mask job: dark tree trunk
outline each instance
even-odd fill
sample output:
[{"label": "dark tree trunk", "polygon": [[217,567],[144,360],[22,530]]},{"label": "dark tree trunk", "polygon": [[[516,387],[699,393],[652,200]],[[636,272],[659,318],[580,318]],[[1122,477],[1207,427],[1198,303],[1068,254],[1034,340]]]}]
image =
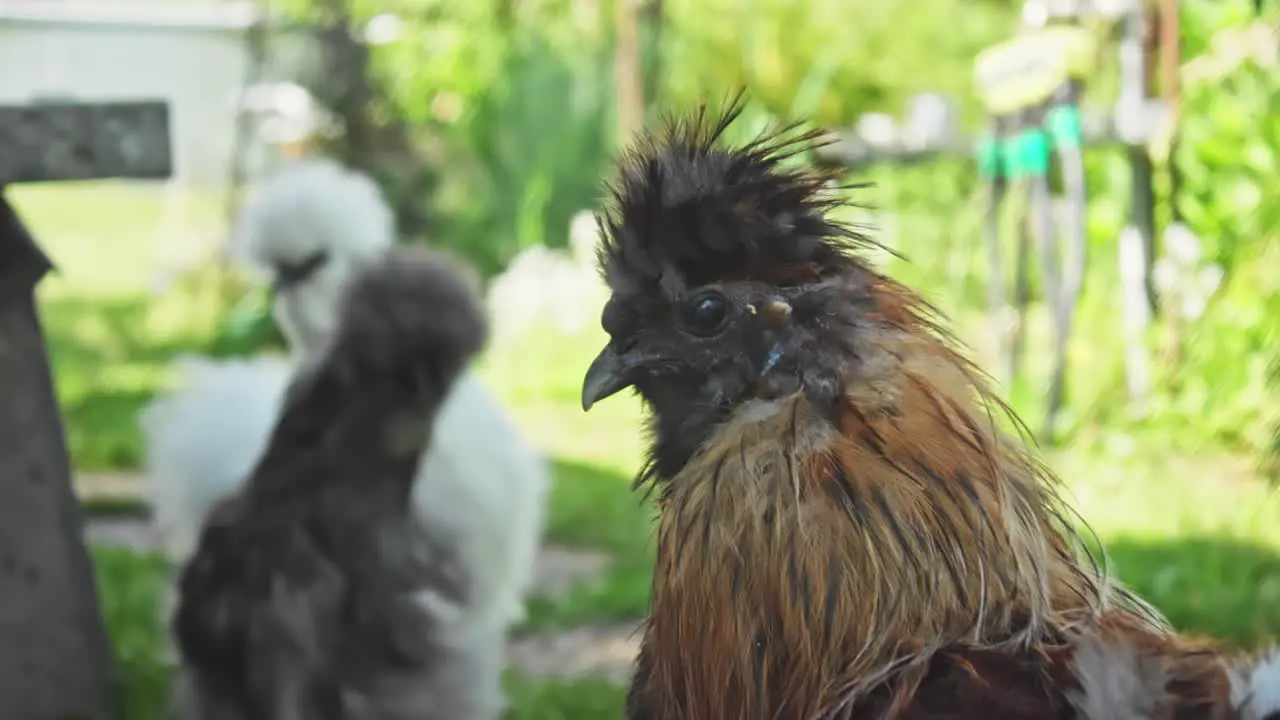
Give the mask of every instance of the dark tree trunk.
[{"label": "dark tree trunk", "polygon": [[116,717],[111,653],[98,603],[94,578],[83,538],[80,508],[72,490],[70,467],[46,349],[34,299],[34,288],[51,266],[5,200],[0,187],[0,717],[26,720],[103,719]]},{"label": "dark tree trunk", "polygon": [[433,227],[428,202],[436,183],[436,173],[431,160],[409,127],[399,120],[380,117],[379,106],[386,99],[385,90],[373,75],[370,63],[370,49],[352,32],[347,0],[325,0],[322,14],[326,26],[318,35],[321,63],[306,84],[320,104],[339,118],[343,126],[340,137],[324,144],[323,149],[339,162],[370,175],[381,188],[393,210],[400,237],[412,240],[425,238]]}]

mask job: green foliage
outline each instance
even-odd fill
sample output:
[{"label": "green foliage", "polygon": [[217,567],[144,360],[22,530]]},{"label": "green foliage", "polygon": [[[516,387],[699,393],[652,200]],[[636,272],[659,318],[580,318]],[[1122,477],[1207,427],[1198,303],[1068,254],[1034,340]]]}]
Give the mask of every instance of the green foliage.
[{"label": "green foliage", "polygon": [[[404,30],[400,40],[379,48],[375,62],[397,110],[431,140],[432,156],[443,172],[431,202],[443,219],[430,241],[463,254],[487,275],[499,271],[519,250],[532,244],[563,244],[572,214],[594,204],[612,145],[612,78],[609,47],[564,37],[567,23],[560,8],[536,5],[517,18],[506,16],[501,3],[402,3]],[[398,9],[379,5],[378,11]]]},{"label": "green foliage", "polygon": [[1280,106],[1280,78],[1273,67],[1262,67],[1248,59],[1187,88],[1184,127],[1176,158],[1184,182],[1178,207],[1204,244],[1204,260],[1223,268],[1226,280],[1201,319],[1192,327],[1185,349],[1165,411],[1178,422],[1190,422],[1221,440],[1257,451],[1271,444],[1272,425],[1280,415],[1280,389],[1268,384],[1270,367],[1280,356],[1280,207],[1273,199],[1280,196],[1280,118],[1274,110]]},{"label": "green foliage", "polygon": [[161,601],[164,587],[169,581],[167,562],[160,556],[139,554],[114,548],[93,548],[92,555],[104,619],[111,639],[121,683],[118,690],[121,707],[119,717],[131,720],[161,720],[169,716],[168,701],[172,673],[165,654],[165,630]]},{"label": "green foliage", "polygon": [[1181,50],[1184,58],[1191,59],[1202,57],[1213,50],[1215,39],[1222,30],[1235,27],[1240,27],[1256,19],[1256,11],[1251,0],[1185,0],[1180,3],[1181,19]]},{"label": "green foliage", "polygon": [[[1274,67],[1274,44],[1248,48],[1267,36],[1267,27],[1250,25],[1253,10],[1244,2],[1188,2],[1183,21],[1190,64],[1185,79],[1180,139],[1173,158],[1182,180],[1176,203],[1184,221],[1204,245],[1201,266],[1221,267],[1225,278],[1200,317],[1190,321],[1174,350],[1167,327],[1157,328],[1150,341],[1155,351],[1157,386],[1144,415],[1134,419],[1123,402],[1120,331],[1116,320],[1117,238],[1129,219],[1129,168],[1121,149],[1091,148],[1085,158],[1090,201],[1087,222],[1091,261],[1083,305],[1075,327],[1069,415],[1102,424],[1098,431],[1137,430],[1153,433],[1179,445],[1204,449],[1223,446],[1258,454],[1276,443],[1280,410],[1280,344],[1280,206],[1269,200],[1280,196],[1280,77]],[[880,208],[885,239],[911,262],[890,261],[890,268],[949,312],[963,317],[982,307],[985,267],[979,252],[975,179],[966,163],[933,163],[925,167],[875,169],[870,177],[878,186],[867,193]],[[1016,408],[1026,416],[1038,402],[1036,389],[1044,369],[1031,367],[1029,381],[1009,390]],[[968,324],[961,336],[982,343],[986,339],[976,325]],[[1157,186],[1159,204],[1169,206],[1168,186]],[[1274,465],[1280,470],[1280,448],[1274,448]]]},{"label": "green foliage", "polygon": [[[496,272],[523,246],[562,243],[572,213],[595,204],[615,144],[612,27],[614,3],[423,0],[274,0],[292,17],[315,20],[335,5],[347,8],[357,23],[383,12],[398,13],[404,25],[399,40],[375,49],[374,60],[381,85],[390,93],[390,111],[409,119],[443,177],[429,202],[441,220],[430,240],[468,256],[485,274]],[[644,23],[645,67],[662,75],[647,78],[652,109],[683,108],[707,99],[715,101],[745,85],[758,112],[782,119],[804,117],[832,125],[846,124],[864,110],[901,111],[908,96],[923,90],[943,91],[958,99],[971,118],[975,110],[968,93],[971,57],[1012,27],[1017,4],[1001,0],[923,0],[919,3],[792,3],[781,0],[665,0],[661,27]]]},{"label": "green foliage", "polygon": [[983,47],[999,39],[1015,25],[1016,5],[1010,2],[947,0],[875,3],[832,0],[802,3],[778,0],[667,0],[663,65],[671,69],[662,100],[677,104],[699,99],[709,90],[723,93],[745,84],[771,112],[781,117],[810,117],[823,124],[844,124],[870,109],[900,113],[908,96],[923,90],[944,92],[961,101],[973,117],[976,106],[968,99],[972,59]]},{"label": "green foliage", "polygon": [[600,55],[587,62],[574,62],[545,39],[530,38],[517,41],[505,61],[502,82],[474,100],[466,117],[450,127],[446,136],[459,151],[448,156],[449,185],[440,199],[451,222],[437,241],[457,247],[487,272],[499,271],[521,248],[539,244],[557,246],[566,243],[571,216],[582,209],[594,205],[607,164],[612,140],[610,90],[613,85],[606,55]]}]

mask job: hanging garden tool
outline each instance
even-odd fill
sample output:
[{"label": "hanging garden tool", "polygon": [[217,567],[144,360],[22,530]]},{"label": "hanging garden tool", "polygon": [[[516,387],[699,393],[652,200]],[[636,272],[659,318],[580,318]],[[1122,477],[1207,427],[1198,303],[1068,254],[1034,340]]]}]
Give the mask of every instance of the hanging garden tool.
[{"label": "hanging garden tool", "polygon": [[1058,217],[1061,238],[1065,245],[1060,297],[1054,308],[1054,323],[1061,340],[1055,342],[1054,369],[1048,394],[1048,419],[1044,434],[1053,437],[1053,421],[1061,405],[1065,390],[1066,353],[1075,311],[1080,301],[1088,262],[1086,219],[1087,192],[1083,154],[1084,139],[1081,120],[1080,104],[1086,84],[1095,69],[1099,43],[1091,30],[1078,24],[1079,14],[1067,15],[1048,15],[1048,22],[1035,32],[1043,44],[1046,52],[1062,57],[1066,77],[1049,99],[1044,118],[1045,133],[1056,157],[1065,201],[1065,212]]},{"label": "hanging garden tool", "polygon": [[[1055,53],[1045,53],[1034,35],[1025,32],[981,52],[975,62],[975,79],[979,97],[988,114],[990,129],[977,143],[977,169],[988,185],[988,204],[984,225],[988,267],[988,301],[998,340],[1003,382],[1010,385],[1018,375],[1021,329],[1027,290],[1027,251],[1032,234],[1041,244],[1052,221],[1047,189],[1048,143],[1040,121],[1045,105],[1066,77],[1065,58]],[[1017,235],[1014,273],[1016,309],[1009,307],[1000,230],[1001,209],[1011,191],[1026,198],[1025,214],[1020,213],[1016,223]]]},{"label": "hanging garden tool", "polygon": [[1046,51],[1058,52],[1065,60],[1066,78],[1050,98],[1045,119],[1045,127],[1056,156],[1065,194],[1068,201],[1068,253],[1064,276],[1064,290],[1072,305],[1078,302],[1087,266],[1087,248],[1085,240],[1085,205],[1087,197],[1083,160],[1083,134],[1080,105],[1085,87],[1096,66],[1098,43],[1094,33],[1087,28],[1074,24],[1049,24],[1039,30],[1038,35],[1046,44]]},{"label": "hanging garden tool", "polygon": [[[1051,441],[1064,395],[1068,343],[1072,318],[1082,288],[1087,256],[1085,240],[1085,196],[1079,99],[1094,62],[1097,47],[1089,30],[1077,26],[1051,23],[1067,15],[1061,11],[1051,14],[1046,6],[1033,0],[1024,6],[1022,31],[1015,37],[981,52],[975,62],[975,78],[979,95],[991,119],[991,129],[977,145],[979,172],[989,187],[989,203],[984,224],[988,261],[988,298],[998,341],[1004,382],[1011,385],[1018,375],[1024,340],[1026,309],[1029,295],[1028,254],[1031,239],[1039,250],[1042,292],[1051,312],[1052,365],[1042,437]],[[1011,184],[1025,197],[1025,210],[1017,219],[1013,307],[1007,303],[1001,245],[1000,213]],[[1062,262],[1050,192],[1051,149],[1056,150],[1067,200],[1067,253]]]}]

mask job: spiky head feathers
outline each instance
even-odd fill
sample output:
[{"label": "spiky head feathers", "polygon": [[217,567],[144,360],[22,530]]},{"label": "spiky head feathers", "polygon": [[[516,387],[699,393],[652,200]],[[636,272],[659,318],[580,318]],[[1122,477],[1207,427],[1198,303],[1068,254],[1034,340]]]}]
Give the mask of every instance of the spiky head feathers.
[{"label": "spiky head feathers", "polygon": [[832,217],[831,211],[843,204],[834,174],[788,165],[788,160],[818,146],[820,134],[788,126],[735,148],[725,142],[726,129],[743,112],[740,98],[715,117],[704,107],[687,119],[669,121],[663,133],[643,136],[623,157],[608,209],[601,214],[600,269],[612,292],[601,319],[612,340],[588,373],[583,390],[583,407],[633,385],[653,408],[659,446],[657,462],[668,470],[681,465],[708,430],[744,399],[776,396],[803,388],[833,397],[839,384],[819,349],[842,344],[830,319],[835,308],[856,307],[873,276],[856,253],[872,242]]},{"label": "spiky head feathers", "polygon": [[801,132],[795,124],[761,136],[740,148],[725,147],[724,134],[743,109],[739,98],[717,117],[704,106],[689,118],[670,120],[661,135],[643,135],[621,160],[620,175],[610,189],[611,205],[599,218],[603,240],[599,255],[602,273],[614,291],[642,291],[659,287],[676,291],[717,281],[753,280],[782,285],[815,278],[847,268],[851,250],[869,241],[829,217],[829,211],[842,202],[830,188],[838,180],[834,175],[810,169],[786,167],[786,160],[820,146],[820,131]]}]

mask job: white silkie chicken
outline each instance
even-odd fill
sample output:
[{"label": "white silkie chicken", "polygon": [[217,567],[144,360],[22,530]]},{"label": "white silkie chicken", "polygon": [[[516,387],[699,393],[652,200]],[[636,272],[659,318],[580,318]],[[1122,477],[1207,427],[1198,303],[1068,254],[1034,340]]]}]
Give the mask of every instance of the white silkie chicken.
[{"label": "white silkie chicken", "polygon": [[[186,357],[179,368],[182,387],[145,410],[140,422],[147,442],[146,463],[153,514],[172,558],[181,562],[191,553],[200,524],[216,500],[238,488],[262,451],[294,368],[321,355],[335,329],[342,290],[356,272],[388,254],[395,242],[392,213],[372,180],[327,159],[303,158],[283,167],[249,200],[234,231],[235,252],[270,277],[274,288],[273,313],[293,353],[292,361],[268,357],[228,361]],[[414,504],[424,523],[455,536],[471,579],[471,601],[458,620],[477,632],[503,633],[522,618],[543,528],[550,475],[544,459],[525,442],[493,396],[470,371],[455,383],[439,416],[431,446],[424,455],[414,487]]]}]

